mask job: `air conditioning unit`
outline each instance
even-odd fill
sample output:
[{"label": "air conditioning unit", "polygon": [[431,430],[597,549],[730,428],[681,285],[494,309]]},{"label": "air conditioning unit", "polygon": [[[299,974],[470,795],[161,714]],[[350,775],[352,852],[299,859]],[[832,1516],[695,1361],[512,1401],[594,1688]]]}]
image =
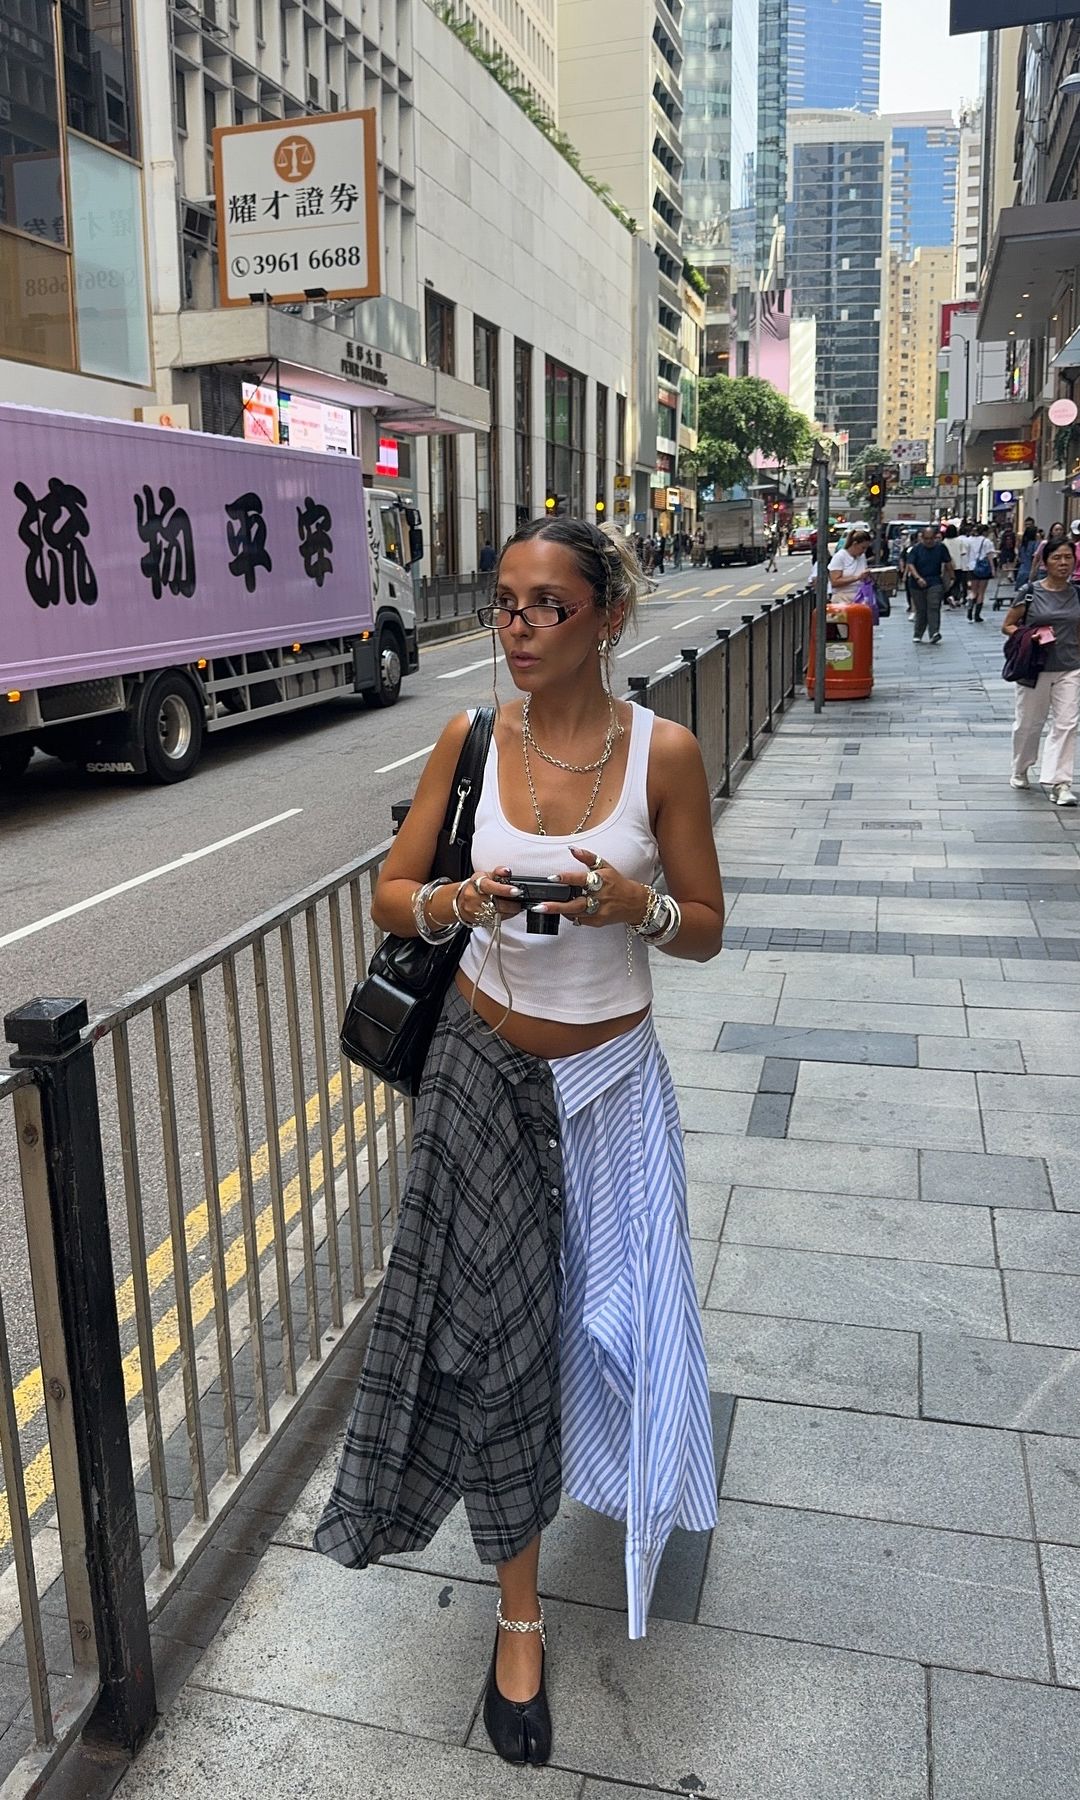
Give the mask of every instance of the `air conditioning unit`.
[{"label": "air conditioning unit", "polygon": [[187,201],[183,204],[182,215],[182,229],[185,237],[201,245],[209,246],[213,240],[214,222],[214,213],[210,204],[201,204]]}]

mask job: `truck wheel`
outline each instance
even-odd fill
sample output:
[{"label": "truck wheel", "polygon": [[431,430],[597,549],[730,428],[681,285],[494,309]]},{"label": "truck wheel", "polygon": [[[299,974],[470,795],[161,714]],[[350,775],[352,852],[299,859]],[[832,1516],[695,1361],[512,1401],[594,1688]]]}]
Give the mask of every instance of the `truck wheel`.
[{"label": "truck wheel", "polygon": [[6,743],[0,740],[0,780],[16,780],[24,774],[29,764],[33,751],[33,744],[16,739]]},{"label": "truck wheel", "polygon": [[179,673],[165,672],[152,682],[143,707],[142,720],[143,746],[148,772],[154,780],[166,784],[184,779],[194,767],[201,752],[204,728],[201,704],[191,683]]},{"label": "truck wheel", "polygon": [[391,627],[383,627],[379,632],[376,655],[377,673],[377,685],[364,693],[365,703],[371,707],[386,708],[393,706],[399,698],[403,672],[404,647],[397,633]]}]

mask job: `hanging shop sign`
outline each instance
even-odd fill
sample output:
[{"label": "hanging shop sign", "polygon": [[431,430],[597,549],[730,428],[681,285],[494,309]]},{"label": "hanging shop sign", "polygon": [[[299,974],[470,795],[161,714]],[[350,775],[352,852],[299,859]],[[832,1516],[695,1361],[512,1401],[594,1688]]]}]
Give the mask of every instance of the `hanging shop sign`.
[{"label": "hanging shop sign", "polygon": [[993,443],[993,462],[995,467],[1030,468],[1034,464],[1037,445],[1032,441],[1003,441]]},{"label": "hanging shop sign", "polygon": [[375,121],[374,108],[295,120],[217,128],[214,133],[214,170],[221,305],[234,307],[261,301],[296,303],[309,299],[369,298],[381,293]]},{"label": "hanging shop sign", "polygon": [[1048,416],[1052,424],[1061,428],[1070,426],[1076,421],[1078,414],[1078,408],[1076,402],[1069,398],[1063,397],[1052,403],[1048,409]]}]

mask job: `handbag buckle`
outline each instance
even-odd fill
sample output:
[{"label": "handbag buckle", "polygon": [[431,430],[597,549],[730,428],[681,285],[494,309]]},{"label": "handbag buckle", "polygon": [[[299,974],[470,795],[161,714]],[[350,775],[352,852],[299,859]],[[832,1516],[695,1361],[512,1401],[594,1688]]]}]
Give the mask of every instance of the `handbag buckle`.
[{"label": "handbag buckle", "polygon": [[458,841],[458,832],[464,807],[472,788],[471,778],[466,777],[459,784],[457,788],[457,803],[452,818],[450,830],[450,844],[455,845]]}]

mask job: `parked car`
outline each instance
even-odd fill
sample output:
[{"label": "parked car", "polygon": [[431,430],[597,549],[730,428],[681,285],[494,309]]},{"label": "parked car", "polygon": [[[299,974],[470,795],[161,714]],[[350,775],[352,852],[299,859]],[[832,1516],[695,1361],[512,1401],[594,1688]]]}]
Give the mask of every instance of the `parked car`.
[{"label": "parked car", "polygon": [[815,527],[807,526],[799,526],[792,529],[788,537],[788,554],[807,553],[812,555],[816,552],[817,532]]}]

